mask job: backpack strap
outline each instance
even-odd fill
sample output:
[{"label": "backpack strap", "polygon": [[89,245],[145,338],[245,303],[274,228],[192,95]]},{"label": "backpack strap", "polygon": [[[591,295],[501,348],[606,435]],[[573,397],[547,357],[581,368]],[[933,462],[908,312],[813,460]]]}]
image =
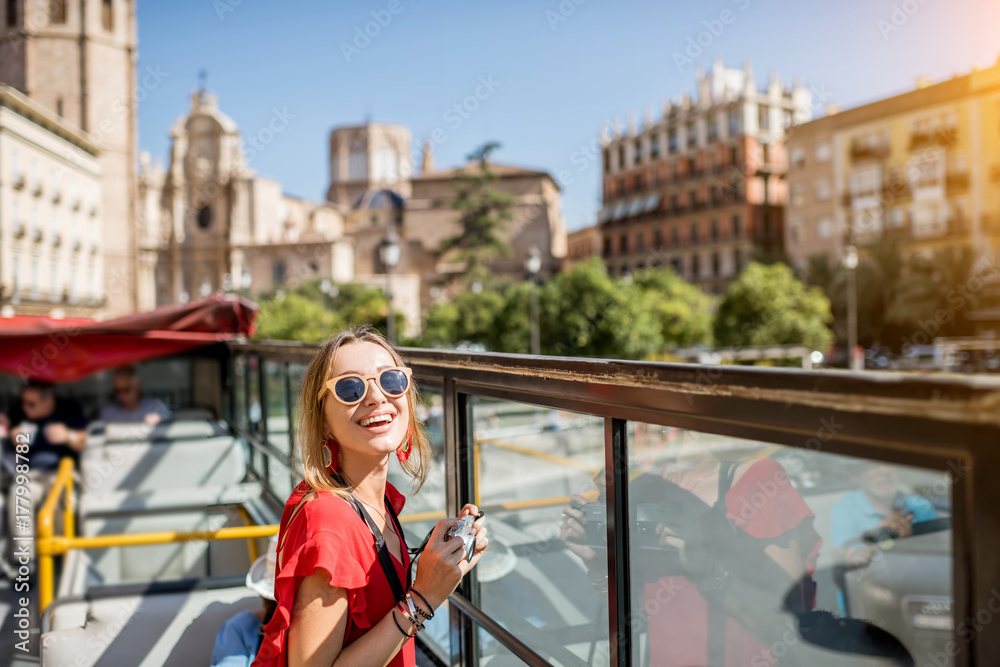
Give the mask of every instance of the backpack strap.
[{"label": "backpack strap", "polygon": [[[357,512],[367,524],[373,536],[379,561],[395,598],[398,603],[406,605],[406,593],[400,581],[383,535],[364,507],[352,493],[350,495],[351,502]],[[384,502],[391,513],[394,524],[399,526],[387,497]],[[401,548],[405,548],[401,535],[401,529],[399,529]]]}]

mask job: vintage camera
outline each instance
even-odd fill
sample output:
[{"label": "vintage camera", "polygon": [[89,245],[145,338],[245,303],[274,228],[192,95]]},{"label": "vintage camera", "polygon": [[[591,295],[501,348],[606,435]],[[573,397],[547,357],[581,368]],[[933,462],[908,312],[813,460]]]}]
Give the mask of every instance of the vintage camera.
[{"label": "vintage camera", "polygon": [[446,535],[446,541],[454,537],[458,537],[463,541],[463,545],[466,553],[465,560],[470,562],[474,555],[476,547],[476,537],[471,534],[472,527],[477,517],[471,515],[467,515],[458,520],[458,526],[449,529]]}]

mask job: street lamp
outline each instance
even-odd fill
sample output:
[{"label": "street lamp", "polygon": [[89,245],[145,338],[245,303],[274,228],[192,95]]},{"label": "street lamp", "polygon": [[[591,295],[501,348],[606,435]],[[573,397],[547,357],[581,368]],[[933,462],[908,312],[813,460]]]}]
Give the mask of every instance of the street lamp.
[{"label": "street lamp", "polygon": [[379,245],[379,252],[381,260],[386,268],[386,283],[385,294],[388,305],[387,328],[387,336],[391,344],[395,344],[395,320],[393,308],[393,297],[391,283],[391,271],[399,263],[401,248],[400,240],[394,229],[390,227],[386,236]]},{"label": "street lamp", "polygon": [[525,267],[530,277],[532,285],[531,292],[530,308],[531,330],[531,340],[530,347],[532,355],[540,355],[540,338],[537,285],[536,280],[541,268],[542,262],[541,254],[539,250],[536,246],[532,246],[529,250],[527,260],[526,258]]},{"label": "street lamp", "polygon": [[845,247],[845,254],[843,258],[843,267],[847,269],[848,287],[847,297],[848,301],[848,332],[849,366],[850,370],[863,370],[863,366],[858,363],[863,358],[855,353],[858,345],[857,300],[857,290],[856,271],[858,264],[858,255],[854,245]]}]

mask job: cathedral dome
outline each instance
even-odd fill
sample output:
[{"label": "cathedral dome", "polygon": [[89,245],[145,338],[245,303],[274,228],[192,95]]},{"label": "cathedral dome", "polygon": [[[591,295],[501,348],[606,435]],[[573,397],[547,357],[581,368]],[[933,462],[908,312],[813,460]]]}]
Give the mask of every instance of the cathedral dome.
[{"label": "cathedral dome", "polygon": [[391,189],[374,189],[366,191],[355,203],[352,207],[355,210],[400,210],[404,208],[405,200],[398,194]]}]

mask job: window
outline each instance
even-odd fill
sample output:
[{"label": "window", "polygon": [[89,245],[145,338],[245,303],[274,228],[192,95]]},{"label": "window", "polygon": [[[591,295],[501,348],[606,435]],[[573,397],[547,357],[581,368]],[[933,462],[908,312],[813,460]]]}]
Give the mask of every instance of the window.
[{"label": "window", "polygon": [[17,24],[17,0],[7,0],[6,5],[6,24],[10,27],[15,27]]},{"label": "window", "polygon": [[671,246],[676,248],[679,244],[679,229],[677,225],[673,225],[671,229]]},{"label": "window", "polygon": [[197,211],[197,225],[201,230],[208,230],[212,223],[212,211],[210,206],[204,205]]},{"label": "window", "polygon": [[708,142],[715,142],[718,138],[718,126],[717,119],[713,116],[708,117],[708,127],[707,138]]},{"label": "window", "polygon": [[718,252],[712,252],[712,271],[714,277],[719,277],[721,274],[721,265],[720,256]]},{"label": "window", "polygon": [[831,187],[828,179],[822,178],[816,181],[815,185],[816,197],[817,201],[828,201],[831,196]]},{"label": "window", "polygon": [[14,297],[17,298],[20,296],[20,257],[19,253],[15,252],[12,257],[12,289]]},{"label": "window", "polygon": [[19,181],[20,177],[19,160],[19,155],[18,150],[14,149],[11,154],[11,174],[12,178],[15,182]]},{"label": "window", "polygon": [[610,153],[606,148],[603,152],[604,169],[605,173],[610,173],[611,171],[610,157]]},{"label": "window", "polygon": [[671,260],[671,267],[673,268],[674,272],[680,275],[683,273],[683,263],[681,257],[673,257]]},{"label": "window", "polygon": [[651,158],[655,159],[659,157],[660,151],[660,140],[658,136],[651,140],[650,148],[650,152]]},{"label": "window", "polygon": [[769,131],[770,125],[770,110],[768,106],[763,104],[758,107],[758,121],[759,131]]},{"label": "window", "polygon": [[114,19],[113,0],[103,0],[102,5],[102,26],[105,30],[111,32],[114,28]]},{"label": "window", "polygon": [[784,109],[786,110],[782,110],[782,124],[783,128],[788,128],[792,126],[793,122],[793,118],[792,114],[790,110]]},{"label": "window", "polygon": [[693,123],[688,123],[687,128],[687,144],[688,150],[696,146],[698,141],[697,134],[697,126]]},{"label": "window", "polygon": [[830,158],[830,145],[828,141],[821,141],[816,143],[815,148],[815,157],[818,162],[827,162]]},{"label": "window", "polygon": [[641,162],[643,153],[642,148],[642,141],[639,139],[637,139],[634,144],[634,162],[637,164]]},{"label": "window", "polygon": [[274,262],[272,269],[272,278],[275,286],[280,286],[285,284],[287,271],[284,262],[280,260]]},{"label": "window", "polygon": [[662,231],[659,229],[655,229],[653,233],[653,246],[656,250],[662,248]]},{"label": "window", "polygon": [[805,163],[805,151],[801,145],[793,145],[789,151],[789,156],[790,166],[795,167],[802,167]]},{"label": "window", "polygon": [[372,175],[372,179],[379,182],[388,183],[396,183],[399,179],[399,160],[398,153],[391,148],[382,148],[375,151],[373,156]]},{"label": "window", "polygon": [[50,296],[50,300],[54,302],[59,300],[59,295],[60,291],[59,287],[58,276],[59,263],[57,259],[53,259],[51,263],[50,290],[49,289]]},{"label": "window", "polygon": [[824,218],[818,223],[817,230],[818,234],[821,239],[827,239],[831,237],[833,232],[833,224],[830,219]]},{"label": "window", "polygon": [[623,144],[619,145],[618,152],[618,166],[617,164],[619,170],[625,168],[626,164],[625,148]]},{"label": "window", "polygon": [[674,193],[670,195],[670,202],[671,210],[674,212],[678,211],[679,207],[678,194]]},{"label": "window", "polygon": [[55,24],[65,24],[67,20],[67,4],[66,0],[50,0],[49,7],[49,13],[50,23]]},{"label": "window", "polygon": [[802,240],[802,224],[801,219],[797,218],[789,219],[789,234],[792,244],[799,244]]},{"label": "window", "polygon": [[671,154],[675,152],[679,149],[678,138],[676,128],[671,128],[668,133],[668,150]]},{"label": "window", "polygon": [[730,136],[734,136],[740,134],[740,121],[739,112],[733,110],[728,113],[728,128]]},{"label": "window", "polygon": [[731,222],[732,230],[732,236],[735,238],[739,238],[741,233],[740,226],[740,216],[737,214],[732,216]]},{"label": "window", "polygon": [[32,160],[31,163],[29,173],[29,187],[32,192],[37,192],[39,189],[39,183],[37,165],[36,161]]},{"label": "window", "polygon": [[697,254],[693,254],[691,260],[692,258],[692,278],[696,280],[700,277],[700,256]]},{"label": "window", "polygon": [[735,273],[738,275],[742,269],[742,254],[740,248],[735,248],[733,251],[733,264]]},{"label": "window", "polygon": [[610,257],[612,254],[612,241],[610,237],[605,237],[603,241],[603,255],[606,257]]},{"label": "window", "polygon": [[739,160],[739,156],[737,147],[733,146],[734,147],[730,147],[730,165],[736,166]]},{"label": "window", "polygon": [[691,243],[699,243],[699,237],[698,222],[691,222],[689,229],[689,236]]},{"label": "window", "polygon": [[801,206],[804,202],[804,188],[802,183],[792,183],[790,186],[790,206]]},{"label": "window", "polygon": [[696,161],[694,157],[689,157],[686,162],[687,166],[688,175],[691,176],[696,173]]},{"label": "window", "polygon": [[636,251],[641,253],[644,249],[644,233],[640,232],[636,234]]}]

